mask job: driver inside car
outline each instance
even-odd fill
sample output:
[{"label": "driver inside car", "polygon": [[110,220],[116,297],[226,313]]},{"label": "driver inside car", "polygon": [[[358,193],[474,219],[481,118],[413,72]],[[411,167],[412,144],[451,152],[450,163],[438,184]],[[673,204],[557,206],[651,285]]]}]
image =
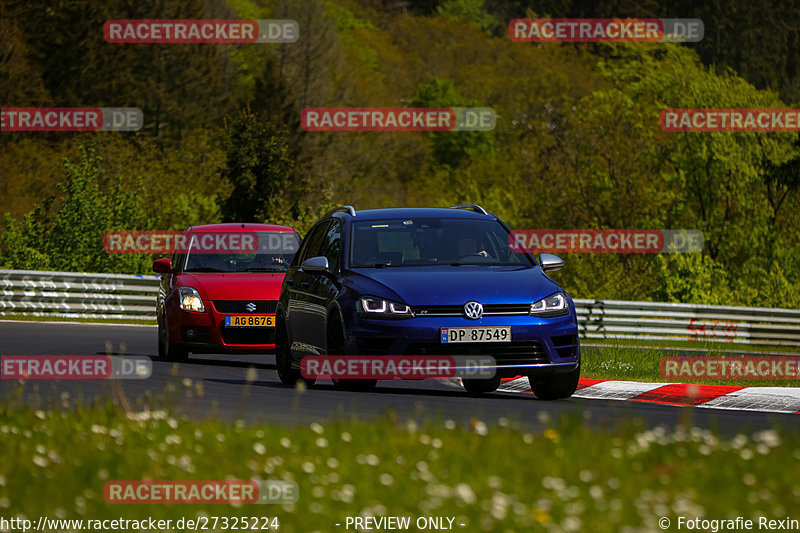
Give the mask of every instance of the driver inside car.
[{"label": "driver inside car", "polygon": [[485,250],[478,250],[478,244],[476,239],[472,238],[461,238],[458,242],[458,255],[462,258],[470,256],[479,255],[484,257],[488,257],[488,252]]}]

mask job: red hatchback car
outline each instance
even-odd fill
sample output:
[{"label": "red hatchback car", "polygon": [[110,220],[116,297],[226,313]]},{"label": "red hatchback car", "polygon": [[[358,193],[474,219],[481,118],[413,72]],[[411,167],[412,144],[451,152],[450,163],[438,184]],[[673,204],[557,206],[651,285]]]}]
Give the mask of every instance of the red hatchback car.
[{"label": "red hatchback car", "polygon": [[227,223],[190,227],[184,234],[184,239],[172,259],[154,260],[153,271],[162,274],[157,304],[158,342],[159,356],[169,361],[182,361],[191,353],[262,353],[275,351],[275,311],[285,273],[300,243],[299,233],[293,228],[278,225]]}]

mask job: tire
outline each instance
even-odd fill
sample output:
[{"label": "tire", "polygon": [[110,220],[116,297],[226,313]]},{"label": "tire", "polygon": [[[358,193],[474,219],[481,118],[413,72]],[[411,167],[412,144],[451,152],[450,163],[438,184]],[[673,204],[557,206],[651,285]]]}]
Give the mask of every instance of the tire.
[{"label": "tire", "polygon": [[501,380],[500,376],[496,375],[495,377],[484,379],[462,379],[462,383],[466,391],[471,394],[481,394],[493,392],[497,390],[500,384]]},{"label": "tire", "polygon": [[163,328],[159,324],[158,333],[158,349],[159,357],[167,361],[174,362],[184,362],[188,357],[188,351],[178,344],[170,341],[169,334],[169,329],[165,318],[165,324]]},{"label": "tire", "polygon": [[[327,343],[327,351],[328,355],[345,355],[345,351],[344,330],[340,319],[331,319],[329,327]],[[340,390],[364,392],[368,392],[374,390],[377,384],[377,380],[373,379],[332,379],[335,388]]]},{"label": "tire", "polygon": [[292,367],[292,361],[290,348],[291,344],[287,325],[282,315],[276,321],[276,335],[275,342],[276,346],[275,351],[277,372],[281,383],[291,386],[295,386],[298,381],[304,381],[307,386],[313,386],[317,380],[313,378],[303,378],[299,369]]},{"label": "tire", "polygon": [[174,363],[181,363],[185,361],[189,358],[189,352],[179,344],[169,340],[169,328],[164,328],[164,359],[167,361],[171,361]]},{"label": "tire", "polygon": [[563,399],[571,397],[577,389],[580,376],[580,363],[576,369],[568,373],[560,374],[556,374],[547,378],[537,379],[528,377],[531,388],[536,397],[542,400],[548,400]]},{"label": "tire", "polygon": [[165,329],[162,325],[160,320],[158,320],[158,330],[157,337],[158,353],[158,357],[165,360],[167,351],[165,344]]}]

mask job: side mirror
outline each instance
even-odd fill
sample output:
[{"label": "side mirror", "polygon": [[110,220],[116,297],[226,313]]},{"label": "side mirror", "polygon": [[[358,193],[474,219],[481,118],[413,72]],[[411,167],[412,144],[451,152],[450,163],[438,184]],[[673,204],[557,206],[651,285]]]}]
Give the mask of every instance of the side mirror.
[{"label": "side mirror", "polygon": [[329,272],[329,263],[327,258],[323,256],[315,256],[317,257],[312,257],[306,260],[300,265],[300,269],[304,271],[311,272]]},{"label": "side mirror", "polygon": [[165,258],[161,258],[163,259],[158,259],[153,262],[152,270],[157,273],[166,274],[171,273],[173,269],[172,266],[171,259]]},{"label": "side mirror", "polygon": [[560,270],[564,266],[564,261],[557,256],[552,254],[542,253],[540,256],[540,263],[541,267],[544,272],[552,272]]}]

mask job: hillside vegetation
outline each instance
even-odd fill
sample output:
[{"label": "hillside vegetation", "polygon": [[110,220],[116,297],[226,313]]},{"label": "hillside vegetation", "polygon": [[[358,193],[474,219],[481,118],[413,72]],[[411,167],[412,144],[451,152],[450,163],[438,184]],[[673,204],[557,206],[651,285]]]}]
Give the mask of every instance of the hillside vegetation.
[{"label": "hillside vegetation", "polygon": [[[138,2],[87,0],[5,2],[1,8],[0,106],[138,107],[145,113],[145,127],[137,133],[0,133],[0,213],[7,213],[0,236],[0,268],[148,272],[150,257],[106,257],[101,235],[111,229],[181,229],[193,224],[231,220],[283,222],[304,231],[329,207],[347,203],[358,208],[479,203],[517,228],[617,228],[700,229],[706,234],[703,254],[643,255],[571,254],[558,280],[577,298],[607,298],[800,308],[800,140],[792,133],[664,133],[659,126],[659,112],[665,108],[790,107],[796,100],[798,44],[786,26],[800,17],[797,1],[765,8],[740,40],[731,38],[745,17],[709,5],[668,7],[650,1],[651,16],[703,17],[707,37],[695,46],[672,44],[544,44],[511,42],[506,33],[508,19],[529,16],[631,16],[632,6],[618,2],[556,4],[467,0],[408,2],[406,12],[374,0],[305,1],[261,0]],[[104,20],[137,18],[289,18],[299,21],[302,39],[292,44],[198,45],[130,45],[106,43],[101,30]],[[499,119],[493,132],[381,133],[315,133],[300,129],[300,110],[314,106],[477,106],[494,108]]]}]

